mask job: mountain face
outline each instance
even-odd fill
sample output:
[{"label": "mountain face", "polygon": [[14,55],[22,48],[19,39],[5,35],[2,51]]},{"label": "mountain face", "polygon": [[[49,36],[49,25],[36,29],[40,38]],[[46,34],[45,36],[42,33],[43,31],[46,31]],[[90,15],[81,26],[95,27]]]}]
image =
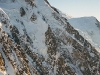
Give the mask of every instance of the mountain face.
[{"label": "mountain face", "polygon": [[100,41],[99,43],[100,39],[100,22],[94,17],[83,17],[79,18],[74,18],[68,19],[68,22],[78,31],[79,31],[80,34],[87,40],[100,52]]},{"label": "mountain face", "polygon": [[53,7],[49,4],[47,0],[0,0],[0,75],[100,75],[100,54],[91,43],[90,43],[85,39],[83,37],[79,32],[72,27],[66,18],[63,17],[57,9]]}]

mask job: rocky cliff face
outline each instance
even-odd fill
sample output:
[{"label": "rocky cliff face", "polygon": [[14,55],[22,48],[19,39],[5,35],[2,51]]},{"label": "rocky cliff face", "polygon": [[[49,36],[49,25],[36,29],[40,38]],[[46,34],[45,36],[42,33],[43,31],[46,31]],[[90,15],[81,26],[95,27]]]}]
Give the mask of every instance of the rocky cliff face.
[{"label": "rocky cliff face", "polygon": [[78,31],[73,28],[69,23],[66,18],[62,17],[62,16],[57,9],[53,7],[49,4],[47,0],[4,0],[0,0],[0,27],[1,25],[0,32],[0,74],[3,75],[9,74],[10,75],[99,75],[100,73],[100,55],[98,51],[85,39],[80,35]]}]

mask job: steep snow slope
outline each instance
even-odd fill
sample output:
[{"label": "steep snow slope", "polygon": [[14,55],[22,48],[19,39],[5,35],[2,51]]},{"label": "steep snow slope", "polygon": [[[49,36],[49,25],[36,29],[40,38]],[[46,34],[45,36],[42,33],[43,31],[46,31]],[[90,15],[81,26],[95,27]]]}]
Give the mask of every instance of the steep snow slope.
[{"label": "steep snow slope", "polygon": [[[12,75],[99,75],[100,73],[100,60],[100,55],[96,49],[85,39],[79,34],[79,32],[72,27],[64,16],[55,8],[50,5],[47,1],[48,0],[0,0],[0,27],[1,25],[0,32],[0,54],[1,52],[0,61],[0,73],[2,73]],[[3,71],[2,69],[3,66]]]},{"label": "steep snow slope", "polygon": [[[17,27],[18,27],[19,32],[22,32],[19,34],[24,35],[25,32],[24,31],[23,32],[24,28],[27,33],[29,37],[30,35],[32,40],[31,42],[34,41],[33,45],[34,43],[34,49],[37,49],[35,51],[38,53],[43,53],[39,50],[46,50],[45,44],[46,43],[42,41],[45,41],[45,37],[44,36],[46,35],[44,35],[46,31],[48,26],[47,26],[45,22],[44,23],[41,17],[42,15],[36,17],[37,19],[38,20],[34,21],[34,24],[30,19],[33,14],[33,21],[36,14],[37,15],[36,11],[37,12],[38,12],[37,9],[34,8],[34,12],[32,11],[32,7],[31,6],[26,4],[25,1],[21,0],[23,1],[17,0],[14,4],[13,2],[11,3],[7,3],[9,4],[4,3],[0,4],[3,9],[9,17],[9,19],[12,19],[9,24],[12,24],[16,26]],[[27,16],[20,17],[20,11],[21,9],[20,8],[22,7],[26,9],[23,11],[27,12],[24,14]],[[8,31],[6,30],[8,29],[5,29],[7,32],[8,33],[9,29],[8,30]],[[46,55],[46,53],[48,51],[44,51]],[[26,26],[23,25],[24,23],[25,25]],[[43,3],[42,1],[41,4]],[[43,29],[40,29],[41,28]],[[10,33],[9,34],[10,36]]]},{"label": "steep snow slope", "polygon": [[94,17],[82,17],[80,18],[72,18],[68,20],[71,25],[77,30],[78,30],[81,35],[86,39],[94,46],[99,49],[97,50],[100,51],[100,24],[98,20]]}]

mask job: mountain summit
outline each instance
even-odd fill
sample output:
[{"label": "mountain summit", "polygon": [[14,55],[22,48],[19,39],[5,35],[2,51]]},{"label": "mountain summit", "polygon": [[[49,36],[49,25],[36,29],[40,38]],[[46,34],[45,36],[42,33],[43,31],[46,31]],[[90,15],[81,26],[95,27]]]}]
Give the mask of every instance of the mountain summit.
[{"label": "mountain summit", "polygon": [[87,40],[83,38],[81,34],[70,25],[67,19],[63,17],[57,9],[49,4],[47,0],[0,0],[0,75],[100,75],[100,54]]},{"label": "mountain summit", "polygon": [[87,40],[100,52],[100,41],[99,43],[100,39],[99,40],[100,36],[100,22],[94,17],[82,17],[78,18],[74,18],[68,19],[68,21],[75,29],[79,31],[80,34]]}]

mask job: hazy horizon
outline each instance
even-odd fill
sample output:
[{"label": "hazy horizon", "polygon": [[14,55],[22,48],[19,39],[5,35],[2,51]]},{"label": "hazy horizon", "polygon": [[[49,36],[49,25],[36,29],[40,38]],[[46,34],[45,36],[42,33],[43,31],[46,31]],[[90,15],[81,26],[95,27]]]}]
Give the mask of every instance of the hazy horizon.
[{"label": "hazy horizon", "polygon": [[93,1],[89,0],[58,0],[60,1],[56,0],[48,0],[50,4],[63,12],[73,17],[86,17],[93,16],[96,17],[100,22],[100,0],[91,0]]}]

